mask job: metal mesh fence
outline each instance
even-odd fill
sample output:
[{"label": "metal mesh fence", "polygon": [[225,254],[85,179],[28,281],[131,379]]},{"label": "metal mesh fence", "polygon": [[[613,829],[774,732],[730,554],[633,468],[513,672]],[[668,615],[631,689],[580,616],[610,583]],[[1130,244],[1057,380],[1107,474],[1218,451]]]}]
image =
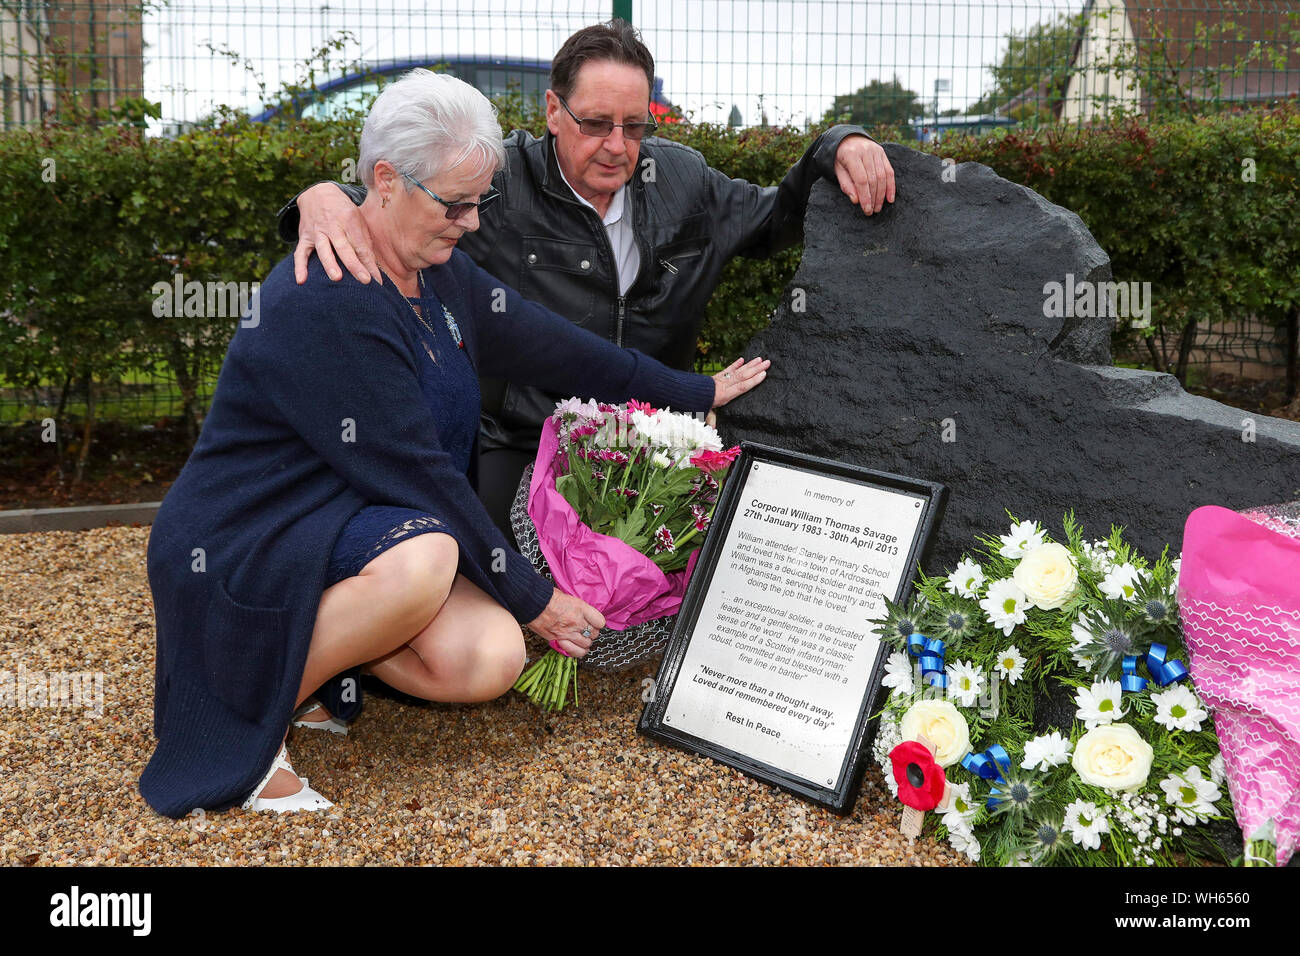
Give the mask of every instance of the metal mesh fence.
[{"label": "metal mesh fence", "polygon": [[743,125],[777,123],[801,126],[846,116],[857,122],[901,123],[919,136],[976,123],[1083,122],[1130,112],[1261,104],[1300,93],[1300,3],[1275,0],[992,0],[885,0],[589,0],[565,3],[500,0],[482,4],[412,0],[299,0],[267,5],[236,0],[89,0],[41,3],[0,1],[0,58],[6,127],[144,100],[161,104],[152,128],[167,132],[201,120],[223,105],[258,115],[281,105],[285,89],[317,89],[324,94],[317,103],[296,102],[293,108],[320,111],[364,102],[376,76],[418,65],[443,65],[492,94],[517,81],[525,93],[541,95],[551,57],[569,33],[618,12],[630,14],[656,58],[662,98],[692,120]]},{"label": "metal mesh fence", "polygon": [[[744,126],[779,124],[802,128],[836,120],[896,128],[898,137],[922,140],[1003,126],[1107,122],[1126,113],[1179,113],[1264,106],[1300,94],[1300,3],[1265,0],[1054,0],[969,2],[958,0],[595,0],[563,2],[428,0],[297,0],[267,5],[239,0],[181,0],[46,2],[0,0],[0,124],[7,129],[99,120],[136,121],[157,135],[173,135],[230,107],[267,122],[279,115],[328,116],[339,109],[364,108],[384,77],[421,65],[452,71],[492,96],[512,88],[539,99],[547,86],[550,58],[571,32],[617,13],[631,18],[656,58],[655,109],[692,121]],[[178,392],[166,378],[143,375],[130,382],[97,384],[97,414],[147,421],[179,413]],[[0,422],[42,417],[59,406],[76,409],[76,387],[65,401],[58,386],[20,392],[0,381]]]}]

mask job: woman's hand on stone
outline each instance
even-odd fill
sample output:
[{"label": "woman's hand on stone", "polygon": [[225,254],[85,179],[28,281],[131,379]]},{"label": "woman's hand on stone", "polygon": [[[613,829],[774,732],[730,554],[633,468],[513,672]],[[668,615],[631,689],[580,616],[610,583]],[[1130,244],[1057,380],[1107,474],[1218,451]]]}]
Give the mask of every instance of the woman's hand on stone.
[{"label": "woman's hand on stone", "polygon": [[358,207],[333,183],[320,183],[304,191],[297,200],[299,212],[299,239],[294,255],[296,282],[301,285],[307,281],[309,256],[314,249],[331,281],[338,281],[343,277],[336,256],[359,282],[368,283],[372,277],[382,284],[382,277],[373,253],[370,233]]},{"label": "woman's hand on stone", "polygon": [[554,647],[569,656],[580,658],[587,653],[593,640],[605,623],[605,619],[599,610],[579,598],[555,589],[550,602],[538,617],[527,626],[548,641]]},{"label": "woman's hand on stone", "polygon": [[715,408],[726,404],[733,399],[755,387],[765,379],[770,360],[760,358],[756,358],[746,363],[743,357],[738,359],[725,369],[713,376],[715,384],[715,398],[713,404]]}]

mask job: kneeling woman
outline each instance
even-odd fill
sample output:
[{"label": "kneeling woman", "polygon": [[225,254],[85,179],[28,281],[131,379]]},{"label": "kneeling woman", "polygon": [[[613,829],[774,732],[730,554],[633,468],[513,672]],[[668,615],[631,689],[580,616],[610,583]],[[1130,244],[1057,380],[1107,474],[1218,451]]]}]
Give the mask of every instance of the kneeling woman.
[{"label": "kneeling woman", "polygon": [[455,249],[457,238],[478,227],[478,208],[492,199],[491,180],[505,159],[492,105],[472,87],[448,76],[416,71],[383,90],[363,127],[359,166],[369,190],[363,209],[385,282],[330,281],[313,257],[306,285],[295,284],[291,256],[280,262],[261,286],[259,301],[231,342],[208,417],[193,454],[160,509],[149,540],[148,565],[157,621],[155,751],[141,778],[141,793],[158,812],[180,818],[195,808],[316,809],[331,805],[291,771],[283,744],[294,710],[323,684],[360,665],[403,692],[438,701],[475,703],[509,690],[526,660],[521,622],[575,656],[584,654],[604,617],[582,600],[557,590],[508,544],[478,502],[469,475],[478,426],[480,374],[608,401],[639,400],[703,412],[760,383],[767,363],[755,361],[712,378],[672,370],[635,351],[620,349],[519,296]]}]

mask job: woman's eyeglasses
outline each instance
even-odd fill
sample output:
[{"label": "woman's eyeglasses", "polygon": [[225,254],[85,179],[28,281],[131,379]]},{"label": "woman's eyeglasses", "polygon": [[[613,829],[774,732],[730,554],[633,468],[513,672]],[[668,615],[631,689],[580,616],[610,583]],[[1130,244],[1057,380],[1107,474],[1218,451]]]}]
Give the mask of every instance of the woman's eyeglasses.
[{"label": "woman's eyeglasses", "polygon": [[446,207],[446,215],[449,220],[458,220],[474,209],[482,210],[501,195],[495,188],[491,188],[488,194],[476,202],[467,201],[451,202],[441,198],[408,173],[402,172],[404,177],[435,200]]},{"label": "woman's eyeglasses", "polygon": [[648,135],[652,135],[657,128],[657,123],[650,121],[633,122],[617,124],[611,120],[582,118],[577,117],[568,106],[563,97],[556,94],[563,107],[578,124],[580,131],[585,135],[603,138],[609,136],[616,126],[622,128],[624,137],[631,140],[640,140]]}]

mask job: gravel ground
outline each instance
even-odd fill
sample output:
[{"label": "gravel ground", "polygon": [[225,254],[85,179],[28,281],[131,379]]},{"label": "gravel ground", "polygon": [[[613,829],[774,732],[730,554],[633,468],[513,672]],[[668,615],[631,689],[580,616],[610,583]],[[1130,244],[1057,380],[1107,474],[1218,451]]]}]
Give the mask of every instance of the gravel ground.
[{"label": "gravel ground", "polygon": [[658,744],[635,734],[643,678],[654,675],[653,665],[620,674],[581,674],[581,709],[547,717],[515,693],[482,706],[439,705],[372,693],[348,737],[299,729],[288,738],[294,767],[337,806],[324,814],[258,814],[237,810],[174,821],[155,814],[139,796],[137,780],[152,750],[153,612],[144,566],[148,528],[114,528],[87,532],[0,535],[0,670],[103,672],[102,717],[82,709],[0,708],[0,866],[59,864],[141,865],[276,864],[762,864],[963,865],[951,848],[924,838],[912,844],[898,832],[899,805],[889,799],[877,770],[870,770],[852,817],[838,817],[715,763]]}]

